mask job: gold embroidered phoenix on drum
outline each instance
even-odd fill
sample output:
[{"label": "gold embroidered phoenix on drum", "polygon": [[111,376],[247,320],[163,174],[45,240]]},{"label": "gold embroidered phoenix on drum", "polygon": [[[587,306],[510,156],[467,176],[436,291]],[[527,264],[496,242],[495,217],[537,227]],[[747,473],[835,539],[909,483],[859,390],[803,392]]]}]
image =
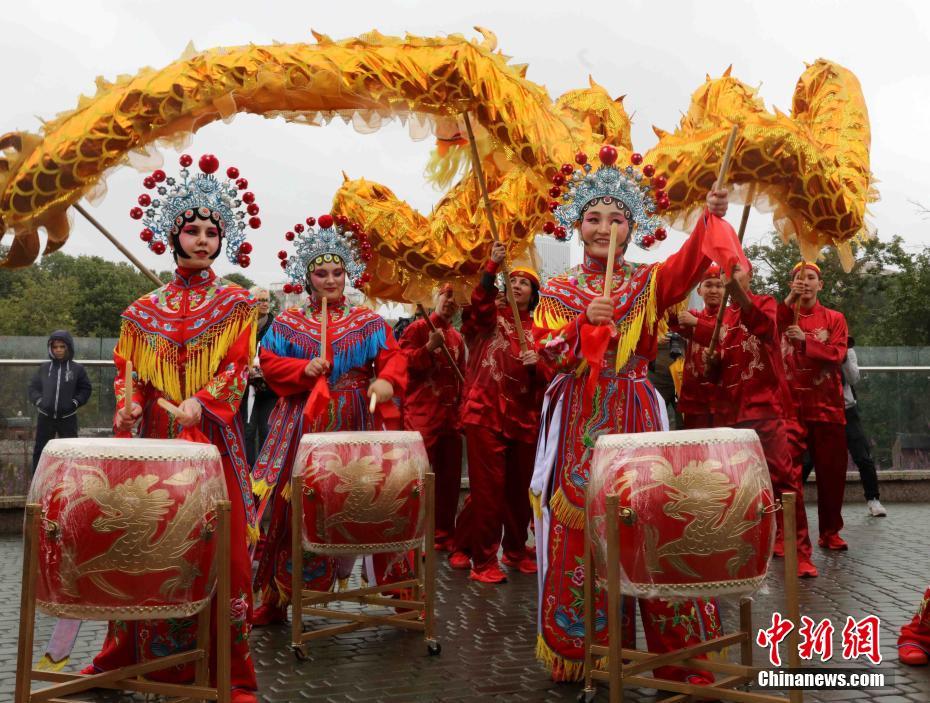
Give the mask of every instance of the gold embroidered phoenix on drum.
[{"label": "gold embroidered phoenix on drum", "polygon": [[[382,534],[387,537],[403,534],[407,529],[409,517],[397,514],[406,502],[405,492],[419,490],[419,483],[427,468],[422,460],[410,456],[404,449],[391,449],[382,456],[364,456],[344,462],[338,455],[319,464],[319,470],[309,472],[306,481],[311,487],[314,481],[333,474],[338,480],[334,492],[347,495],[339,510],[325,517],[324,525],[326,530],[335,529],[346,538],[350,540],[355,537],[344,526],[363,524],[389,524]],[[385,474],[383,462],[393,462],[393,469]]]},{"label": "gold embroidered phoenix on drum", "polygon": [[[758,479],[768,470],[757,454],[741,450],[728,457],[727,462],[730,466],[748,465],[735,484],[723,470],[725,465],[719,460],[689,461],[678,473],[665,457],[658,455],[637,457],[629,461],[630,468],[621,475],[615,486],[625,503],[638,493],[661,488],[668,499],[662,506],[663,514],[675,520],[687,522],[680,537],[663,542],[655,525],[645,524],[645,557],[648,570],[653,573],[663,573],[663,560],[681,574],[697,578],[702,576],[682,559],[688,556],[718,556],[733,553],[725,565],[732,578],[755,554],[755,548],[740,537],[759,523],[765,507],[759,497],[766,486]],[[637,484],[641,474],[634,464],[649,463],[650,482]],[[756,517],[746,520],[748,514]]]},{"label": "gold embroidered phoenix on drum", "polygon": [[[119,536],[106,550],[80,563],[74,563],[73,546],[63,545],[62,589],[76,598],[80,595],[77,585],[79,579],[86,577],[104,592],[118,599],[127,600],[131,597],[109,583],[103,575],[109,572],[140,575],[176,569],[178,575],[163,582],[161,592],[169,598],[177,591],[188,590],[197,574],[197,567],[183,557],[204,536],[200,528],[210,507],[205,505],[204,496],[222,494],[221,479],[215,476],[205,481],[200,473],[190,469],[179,472],[164,480],[165,485],[196,486],[177,506],[173,516],[164,524],[164,518],[176,504],[166,489],[153,487],[160,481],[158,476],[149,474],[130,477],[111,487],[108,476],[93,466],[76,466],[80,470],[92,472],[82,478],[79,498],[68,506],[69,511],[87,499],[97,504],[101,514],[91,522],[93,530],[102,534],[118,532]],[[59,488],[63,498],[78,493],[77,486],[72,482]]]}]

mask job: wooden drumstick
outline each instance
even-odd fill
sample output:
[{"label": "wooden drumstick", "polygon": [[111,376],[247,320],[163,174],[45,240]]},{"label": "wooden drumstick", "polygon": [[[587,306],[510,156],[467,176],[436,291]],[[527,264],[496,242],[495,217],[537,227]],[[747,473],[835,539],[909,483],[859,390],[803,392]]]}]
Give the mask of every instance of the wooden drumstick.
[{"label": "wooden drumstick", "polygon": [[188,416],[181,409],[164,398],[162,396],[156,400],[158,405],[167,412],[177,418],[185,418]]},{"label": "wooden drumstick", "polygon": [[324,296],[321,301],[321,333],[320,356],[325,362],[327,359],[327,341],[328,323],[327,302],[327,298]]},{"label": "wooden drumstick", "polygon": [[127,361],[125,366],[124,375],[124,380],[123,403],[124,411],[131,416],[132,407],[133,385],[133,365],[131,361]]},{"label": "wooden drumstick", "polygon": [[604,297],[610,298],[612,292],[613,280],[613,271],[616,254],[617,244],[617,237],[618,223],[612,222],[610,229],[610,239],[607,260],[607,267],[605,271],[605,277],[603,289],[604,291]]},{"label": "wooden drumstick", "polygon": [[372,392],[370,399],[369,406],[369,410],[370,414],[374,414],[375,412],[378,401],[376,393]]}]

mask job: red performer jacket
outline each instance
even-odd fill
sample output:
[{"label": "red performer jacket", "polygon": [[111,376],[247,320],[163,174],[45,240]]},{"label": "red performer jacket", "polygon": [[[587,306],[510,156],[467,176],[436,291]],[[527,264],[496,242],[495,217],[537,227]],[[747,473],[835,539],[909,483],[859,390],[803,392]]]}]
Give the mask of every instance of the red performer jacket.
[{"label": "red performer jacket", "polygon": [[[678,411],[685,415],[709,414],[715,412],[716,398],[720,387],[706,375],[703,354],[706,347],[694,339],[694,328],[679,325],[674,316],[669,323],[669,328],[688,340],[684,361],[683,376],[677,406]],[[699,323],[703,321],[710,324],[712,331],[720,306],[706,307],[702,310],[689,311],[698,318]]]},{"label": "red performer jacket", "polygon": [[[842,383],[842,364],[846,356],[848,332],[846,320],[843,314],[816,302],[811,308],[799,310],[798,324],[805,333],[806,339],[802,342],[794,342],[783,335],[781,348],[784,356],[788,382],[798,406],[798,417],[803,422],[825,422],[845,424],[845,406]],[[794,311],[782,302],[778,307],[779,326],[782,331],[794,323]]]},{"label": "red performer jacket", "polygon": [[[795,411],[785,376],[776,321],[777,302],[772,297],[748,293],[753,305],[747,310],[742,310],[735,302],[728,306],[721,323],[719,345],[721,364],[719,381],[720,391],[715,409],[715,425],[729,425],[752,420],[772,418],[791,418]],[[701,345],[708,346],[712,336],[715,322],[711,319],[700,319],[692,338]]]},{"label": "red performer jacket", "polygon": [[[426,319],[418,319],[408,326],[399,341],[400,346],[406,355],[408,366],[408,382],[404,408],[404,425],[406,429],[420,432],[424,438],[460,430],[459,413],[462,394],[462,384],[443,350],[439,347],[431,351],[426,348],[431,330]],[[461,334],[436,313],[430,313],[430,319],[435,327],[442,331],[445,343],[460,371],[465,372],[465,345]]]},{"label": "red performer jacket", "polygon": [[[543,396],[551,374],[541,359],[534,368],[525,366],[519,358],[520,350],[511,307],[498,308],[496,304],[497,288],[487,284],[487,278],[497,272],[497,266],[488,261],[484,279],[473,291],[470,307],[463,312],[462,334],[468,347],[469,355],[461,417],[461,423],[498,428],[506,438],[522,442],[536,442]],[[521,311],[521,320],[528,349],[536,349],[532,334],[532,318],[529,312]]]},{"label": "red performer jacket", "polygon": [[176,405],[188,398],[196,398],[202,406],[202,417],[199,429],[219,450],[223,458],[229,486],[239,486],[251,537],[257,537],[254,506],[243,442],[243,429],[238,410],[248,381],[248,369],[255,350],[256,318],[255,301],[245,289],[219,281],[212,269],[196,270],[178,268],[171,282],[133,302],[122,315],[122,326],[113,357],[118,372],[114,383],[117,412],[123,408],[127,360],[133,363],[132,402],[139,404],[143,411],[139,428],[139,437],[172,439],[181,435],[182,429],[174,418],[156,403],[161,397]]}]

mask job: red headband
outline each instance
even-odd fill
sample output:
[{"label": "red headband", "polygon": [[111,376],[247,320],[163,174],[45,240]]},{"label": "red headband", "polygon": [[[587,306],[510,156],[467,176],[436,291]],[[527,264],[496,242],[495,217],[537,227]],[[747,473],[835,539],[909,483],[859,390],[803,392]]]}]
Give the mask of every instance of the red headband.
[{"label": "red headband", "polygon": [[701,278],[701,284],[706,280],[713,278],[721,278],[721,270],[719,266],[715,264],[711,264],[707,269]]},{"label": "red headband", "polygon": [[809,262],[801,261],[794,266],[792,270],[792,278],[800,271],[806,268],[813,270],[817,274],[818,278],[822,278],[822,273],[820,267],[813,263]]}]

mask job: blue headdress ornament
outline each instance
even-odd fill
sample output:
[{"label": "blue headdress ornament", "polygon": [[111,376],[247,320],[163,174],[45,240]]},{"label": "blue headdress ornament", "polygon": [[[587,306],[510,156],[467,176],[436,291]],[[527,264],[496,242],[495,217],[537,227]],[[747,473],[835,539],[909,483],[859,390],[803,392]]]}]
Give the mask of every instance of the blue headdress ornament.
[{"label": "blue headdress ornament", "polygon": [[290,283],[291,292],[300,292],[309,273],[317,266],[328,263],[339,263],[344,267],[347,278],[353,287],[359,288],[371,279],[365,269],[372,256],[371,246],[366,235],[356,223],[349,223],[344,216],[335,217],[326,213],[317,220],[311,216],[306,219],[306,225],[298,224],[284,235],[287,241],[294,242],[294,253],[289,256],[284,249],[277,253]]},{"label": "blue headdress ornament", "polygon": [[558,199],[549,203],[554,220],[544,224],[544,231],[564,241],[569,240],[576,224],[582,219],[587,208],[596,203],[614,204],[623,211],[629,221],[633,241],[642,248],[649,249],[658,241],[664,240],[668,236],[656,212],[668,208],[668,198],[663,189],[667,179],[661,176],[650,179],[656,169],[648,165],[641,170],[635,167],[642,163],[642,156],[634,153],[631,158],[632,164],[622,169],[615,166],[618,151],[610,146],[604,146],[599,153],[600,165],[595,171],[584,153],[576,155],[577,168],[565,163],[553,179],[553,186],[549,191],[550,196]]},{"label": "blue headdress ornament", "polygon": [[261,226],[254,194],[245,190],[248,186],[247,180],[239,177],[239,170],[233,166],[226,169],[226,179],[214,175],[220,164],[216,157],[209,154],[201,156],[198,165],[201,173],[191,174],[192,158],[186,154],[179,158],[181,167],[178,178],[168,177],[160,168],[142,180],[146,189],[155,191],[154,197],[147,192],[138,197],[139,207],[131,208],[130,217],[141,221],[146,226],[139,235],[157,255],[165,252],[170,241],[178,246],[177,239],[184,225],[199,217],[213,222],[225,239],[227,258],[233,263],[247,268],[252,245],[245,241],[247,227],[255,229]]}]

